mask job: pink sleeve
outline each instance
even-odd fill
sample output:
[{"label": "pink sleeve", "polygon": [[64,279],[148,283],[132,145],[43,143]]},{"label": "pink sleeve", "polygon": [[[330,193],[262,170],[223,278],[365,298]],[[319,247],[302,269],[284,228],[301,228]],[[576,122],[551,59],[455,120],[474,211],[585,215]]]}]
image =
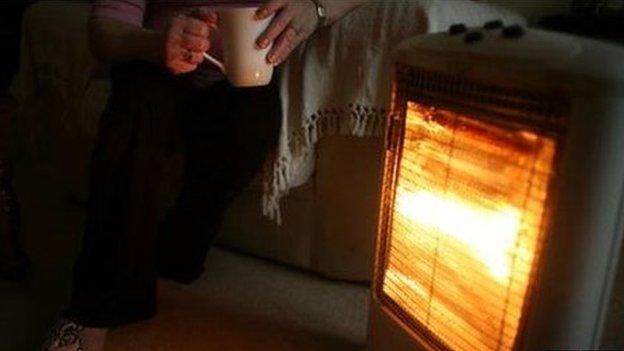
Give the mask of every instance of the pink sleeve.
[{"label": "pink sleeve", "polygon": [[91,11],[91,18],[99,18],[112,19],[143,27],[144,14],[146,9],[146,4],[147,0],[94,0]]}]

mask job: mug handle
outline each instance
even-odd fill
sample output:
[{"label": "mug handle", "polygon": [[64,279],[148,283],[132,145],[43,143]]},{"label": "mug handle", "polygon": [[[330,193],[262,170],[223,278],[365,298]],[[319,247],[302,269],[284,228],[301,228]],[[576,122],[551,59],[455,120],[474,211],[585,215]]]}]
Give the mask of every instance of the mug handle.
[{"label": "mug handle", "polygon": [[206,59],[213,64],[219,68],[222,72],[222,73],[226,74],[225,66],[224,63],[207,53],[204,53],[203,55],[205,59]]},{"label": "mug handle", "polygon": [[[213,56],[205,52],[203,55],[205,59],[206,59],[211,63],[218,67],[222,72],[224,74],[226,74],[226,71],[224,63]],[[215,25],[211,25],[210,27],[214,30],[219,30],[219,28]]]}]

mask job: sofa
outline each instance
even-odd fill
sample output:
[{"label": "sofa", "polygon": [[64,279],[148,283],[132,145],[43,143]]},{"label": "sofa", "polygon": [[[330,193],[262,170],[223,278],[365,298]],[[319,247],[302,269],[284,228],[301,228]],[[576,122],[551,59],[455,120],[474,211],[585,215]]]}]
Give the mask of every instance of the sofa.
[{"label": "sofa", "polygon": [[[260,206],[262,195],[262,184],[260,176],[230,206],[221,232],[217,237],[217,244],[247,253],[304,269],[330,278],[356,282],[368,282],[371,277],[373,249],[376,229],[383,142],[382,132],[365,137],[342,135],[325,136],[317,142],[314,157],[315,169],[308,181],[293,190],[281,201],[282,221],[281,225],[263,216]],[[50,165],[47,170],[61,176],[68,192],[80,200],[86,199],[88,192],[88,164],[97,129],[97,121],[106,103],[110,88],[106,67],[95,60],[89,52],[86,31],[90,3],[81,1],[40,1],[27,10],[23,19],[20,72],[15,78],[10,90],[20,103],[21,107],[15,119],[21,134],[22,146],[37,161]],[[419,4],[440,0],[419,0]]]}]

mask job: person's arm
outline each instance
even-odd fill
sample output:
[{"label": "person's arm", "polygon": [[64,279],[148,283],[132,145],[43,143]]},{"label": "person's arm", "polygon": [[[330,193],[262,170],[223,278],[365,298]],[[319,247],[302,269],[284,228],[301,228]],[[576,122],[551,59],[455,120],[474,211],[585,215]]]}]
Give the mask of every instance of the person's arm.
[{"label": "person's arm", "polygon": [[210,27],[216,23],[216,17],[214,13],[201,10],[194,10],[194,12],[172,18],[166,30],[162,32],[144,28],[140,26],[111,18],[92,18],[89,23],[89,36],[91,49],[98,59],[110,63],[141,60],[163,65],[176,74],[194,71],[203,60],[203,53],[209,49],[210,45],[208,38]]},{"label": "person's arm", "polygon": [[159,64],[164,64],[165,42],[165,33],[158,32],[154,30],[146,29],[135,25],[112,19],[104,18],[96,18],[89,21],[89,40],[91,49],[93,53],[99,60],[112,63],[136,60],[141,60]]},{"label": "person's arm", "polygon": [[[275,14],[275,18],[265,32],[258,38],[258,45],[263,48],[268,46],[273,41],[273,46],[266,59],[271,63],[277,65],[284,61],[288,56],[300,43],[306,39],[315,31],[318,21],[316,6],[312,0],[269,0],[262,6],[258,10],[256,15],[259,19],[263,19]],[[371,0],[319,0],[326,7],[328,26],[337,21],[354,9]]]}]

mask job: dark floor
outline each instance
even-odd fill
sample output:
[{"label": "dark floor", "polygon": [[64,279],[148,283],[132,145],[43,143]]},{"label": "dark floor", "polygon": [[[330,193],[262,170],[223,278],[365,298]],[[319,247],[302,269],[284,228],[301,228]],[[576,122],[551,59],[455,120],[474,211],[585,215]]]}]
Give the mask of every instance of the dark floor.
[{"label": "dark floor", "polygon": [[[188,287],[162,281],[159,287],[160,301],[160,315],[149,322],[112,331],[107,350],[359,350],[365,341],[368,289],[362,286],[329,281],[275,264],[216,248],[207,261],[207,271],[199,281]],[[72,201],[66,190],[45,167],[32,167],[20,165],[16,181],[23,208],[23,243],[33,262],[33,269],[28,281],[18,285],[0,281],[0,351],[35,350],[47,328],[68,298],[71,266],[77,252],[84,214],[82,207]]]}]

